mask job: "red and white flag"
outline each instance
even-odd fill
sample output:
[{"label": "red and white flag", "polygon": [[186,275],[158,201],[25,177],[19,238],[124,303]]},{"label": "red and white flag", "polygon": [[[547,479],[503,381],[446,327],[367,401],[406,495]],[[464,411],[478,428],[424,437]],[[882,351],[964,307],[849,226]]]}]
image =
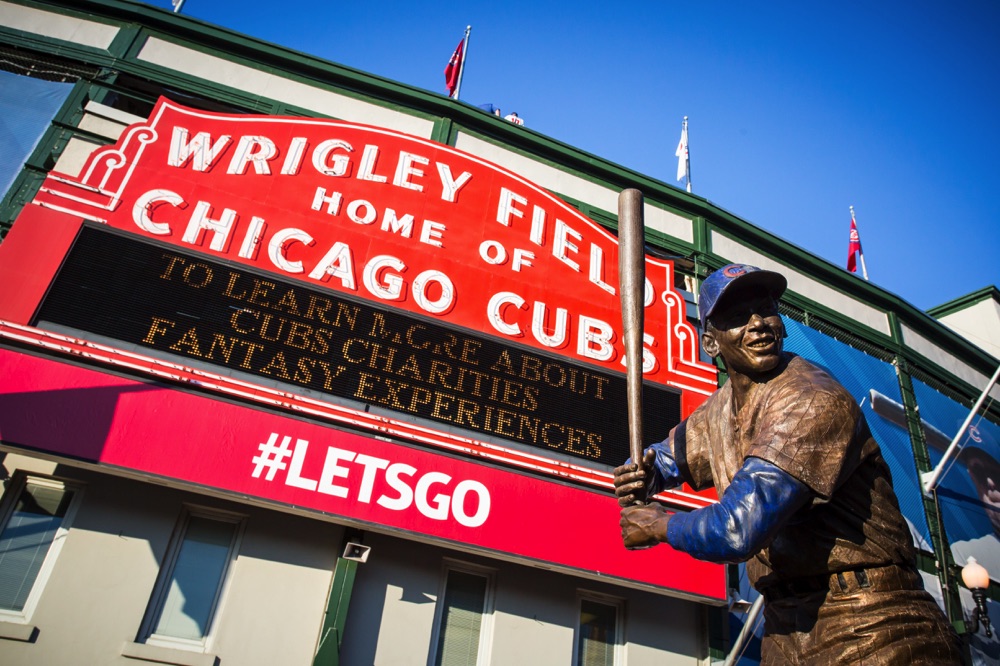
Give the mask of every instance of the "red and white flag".
[{"label": "red and white flag", "polygon": [[857,260],[860,256],[863,263],[863,254],[859,235],[853,214],[850,227],[849,246],[847,262],[847,270],[853,272],[857,272]]},{"label": "red and white flag", "polygon": [[687,168],[688,162],[688,137],[686,119],[682,129],[682,133],[677,147],[675,151],[675,155],[678,159],[676,179],[679,181],[683,180],[688,174]]},{"label": "red and white flag", "polygon": [[464,37],[459,43],[444,71],[446,87],[450,97],[454,97],[458,87],[463,60],[463,52],[465,41]]}]

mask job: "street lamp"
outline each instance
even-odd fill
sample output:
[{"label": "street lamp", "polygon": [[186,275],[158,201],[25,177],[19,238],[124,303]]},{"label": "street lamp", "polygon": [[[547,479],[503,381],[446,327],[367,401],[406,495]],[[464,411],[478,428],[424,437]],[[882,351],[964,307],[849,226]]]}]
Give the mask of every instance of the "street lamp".
[{"label": "street lamp", "polygon": [[985,568],[977,562],[974,557],[969,557],[967,563],[961,570],[962,580],[972,593],[975,604],[975,608],[972,614],[972,624],[971,633],[977,632],[980,622],[983,623],[986,637],[993,637],[988,613],[985,601],[985,592],[990,584],[989,574]]}]

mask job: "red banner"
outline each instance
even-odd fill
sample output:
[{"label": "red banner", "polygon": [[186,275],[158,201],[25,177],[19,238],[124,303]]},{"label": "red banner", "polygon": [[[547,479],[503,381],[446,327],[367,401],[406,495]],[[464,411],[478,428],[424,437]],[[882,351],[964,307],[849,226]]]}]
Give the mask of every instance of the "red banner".
[{"label": "red banner", "polygon": [[42,450],[69,458],[166,478],[288,506],[303,507],[365,526],[385,526],[472,550],[500,553],[526,561],[544,561],[562,568],[719,601],[725,599],[724,567],[702,562],[664,546],[645,551],[626,551],[619,542],[617,505],[611,496],[323,426],[31,355],[0,349],[0,438],[10,446]]}]

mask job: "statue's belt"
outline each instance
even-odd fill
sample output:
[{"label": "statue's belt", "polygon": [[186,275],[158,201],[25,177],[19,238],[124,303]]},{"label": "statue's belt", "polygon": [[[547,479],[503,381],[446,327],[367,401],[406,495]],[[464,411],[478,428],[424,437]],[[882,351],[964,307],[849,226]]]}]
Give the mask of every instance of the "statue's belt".
[{"label": "statue's belt", "polygon": [[854,569],[830,574],[790,579],[767,587],[760,591],[768,602],[790,597],[800,597],[820,593],[842,594],[864,590],[875,592],[905,589],[922,589],[923,585],[918,572],[912,567],[894,564],[886,566]]}]

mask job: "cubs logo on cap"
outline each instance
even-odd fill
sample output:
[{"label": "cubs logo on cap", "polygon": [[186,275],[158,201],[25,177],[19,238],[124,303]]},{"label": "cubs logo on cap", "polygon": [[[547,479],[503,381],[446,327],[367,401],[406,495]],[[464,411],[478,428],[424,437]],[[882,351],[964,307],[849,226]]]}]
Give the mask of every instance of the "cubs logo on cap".
[{"label": "cubs logo on cap", "polygon": [[768,290],[775,299],[779,299],[787,287],[787,280],[781,274],[745,264],[729,264],[710,274],[700,286],[699,309],[702,328],[706,328],[708,318],[712,313],[725,292],[738,282],[742,284],[758,285]]}]

